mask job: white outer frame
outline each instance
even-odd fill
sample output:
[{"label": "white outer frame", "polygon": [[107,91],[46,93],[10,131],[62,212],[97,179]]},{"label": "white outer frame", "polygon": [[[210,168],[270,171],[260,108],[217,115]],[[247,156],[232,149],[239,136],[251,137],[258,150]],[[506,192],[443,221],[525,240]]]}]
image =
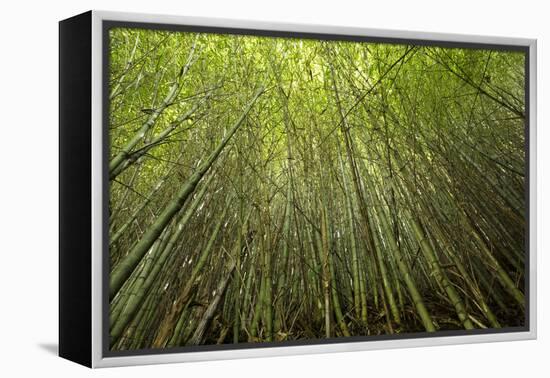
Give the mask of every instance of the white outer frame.
[{"label": "white outer frame", "polygon": [[[536,274],[537,226],[537,133],[536,120],[537,90],[536,84],[537,70],[537,40],[532,39],[388,30],[306,24],[273,23],[255,21],[145,14],[103,11],[92,11],[92,259],[92,367],[110,367],[136,365],[277,356],[370,350],[411,347],[537,339]],[[102,208],[103,192],[102,185],[103,133],[102,128],[103,50],[102,21],[115,21],[219,27],[244,29],[366,36],[372,37],[417,39],[453,42],[497,44],[525,46],[529,48],[530,65],[529,70],[529,149],[530,168],[529,175],[529,220],[530,228],[529,243],[530,247],[529,288],[529,331],[476,335],[460,335],[456,336],[340,343],[297,346],[289,346],[197,352],[180,352],[131,356],[103,357],[102,348],[103,335],[102,324],[102,227],[103,219]]]}]

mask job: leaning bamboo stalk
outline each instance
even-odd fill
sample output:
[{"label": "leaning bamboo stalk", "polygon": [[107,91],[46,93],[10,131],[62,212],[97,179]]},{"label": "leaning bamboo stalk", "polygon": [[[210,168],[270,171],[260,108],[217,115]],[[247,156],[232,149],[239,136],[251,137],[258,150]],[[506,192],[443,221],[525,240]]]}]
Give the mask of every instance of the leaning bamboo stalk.
[{"label": "leaning bamboo stalk", "polygon": [[153,127],[157,120],[165,110],[169,106],[174,102],[181,89],[181,80],[187,73],[193,61],[196,44],[193,42],[188,58],[187,63],[183,66],[160,106],[153,110],[146,121],[138,131],[122,148],[118,154],[110,160],[109,165],[110,178],[112,179],[117,176],[112,174],[127,158],[133,149],[144,139],[147,132]]},{"label": "leaning bamboo stalk", "polygon": [[414,305],[419,316],[426,331],[431,332],[436,331],[433,321],[427,309],[423,299],[415,283],[408,266],[394,238],[387,220],[386,221],[385,214],[380,214],[378,217],[385,231],[384,235],[385,235],[402,276],[411,297]]},{"label": "leaning bamboo stalk", "polygon": [[201,164],[182,186],[174,199],[165,207],[163,211],[156,220],[129,253],[111,273],[110,278],[110,298],[114,297],[124,282],[135,268],[141,259],[176,213],[182,208],[187,199],[221,153],[232,137],[242,124],[254,104],[258,98],[263,92],[264,88],[260,87],[247,105],[239,118],[218,145],[205,162]]},{"label": "leaning bamboo stalk", "polygon": [[212,179],[212,174],[201,189],[192,203],[175,227],[175,232],[168,238],[165,247],[157,249],[158,255],[154,255],[149,259],[151,268],[146,270],[136,278],[135,283],[131,290],[122,314],[118,317],[113,319],[112,327],[110,333],[112,342],[115,342],[129,321],[134,315],[144,297],[149,291],[150,288],[156,280],[161,268],[169,257],[176,243],[189,220],[202,201]]},{"label": "leaning bamboo stalk", "polygon": [[229,207],[230,201],[228,201],[206,245],[201,253],[199,258],[194,266],[192,271],[184,287],[173,301],[169,311],[164,317],[157,335],[153,343],[154,348],[163,348],[169,340],[173,333],[175,325],[183,312],[191,297],[193,288],[196,283],[196,279],[206,262],[208,258],[224,222],[226,221],[225,216]]},{"label": "leaning bamboo stalk", "polygon": [[235,267],[235,262],[232,260],[229,265],[225,276],[219,284],[216,289],[216,293],[214,297],[211,301],[188,343],[190,345],[197,345],[202,344],[204,337],[209,325],[217,311],[222,298],[224,297],[226,290],[230,281],[233,276],[233,271]]},{"label": "leaning bamboo stalk", "polygon": [[449,299],[453,305],[460,320],[465,329],[475,329],[470,319],[467,311],[460,297],[442,269],[436,255],[431,246],[428,242],[418,222],[414,218],[410,218],[410,222],[422,250],[431,267],[433,275],[445,291]]}]

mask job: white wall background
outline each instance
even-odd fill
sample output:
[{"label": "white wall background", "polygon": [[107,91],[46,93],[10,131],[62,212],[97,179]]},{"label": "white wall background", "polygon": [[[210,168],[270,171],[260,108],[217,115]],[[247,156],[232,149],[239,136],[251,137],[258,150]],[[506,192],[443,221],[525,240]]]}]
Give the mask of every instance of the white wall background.
[{"label": "white wall background", "polygon": [[[283,377],[403,376],[444,377],[492,376],[497,377],[550,377],[550,339],[548,308],[549,273],[544,255],[550,233],[541,213],[549,214],[544,195],[548,182],[550,132],[547,127],[550,84],[549,68],[550,20],[546,1],[466,0],[448,2],[421,0],[331,0],[279,0],[275,1],[219,0],[169,1],[161,0],[81,1],[44,1],[6,0],[0,9],[0,222],[0,377],[34,376],[79,377],[89,376],[110,377],[125,375],[135,377],[188,376]],[[393,350],[232,361],[109,369],[91,371],[56,357],[57,331],[57,261],[58,183],[57,158],[58,144],[57,121],[58,20],[89,9],[98,9],[261,20],[423,31],[529,37],[539,39],[539,90],[538,94],[539,156],[539,220],[538,224],[539,290],[539,340],[535,341]]]}]

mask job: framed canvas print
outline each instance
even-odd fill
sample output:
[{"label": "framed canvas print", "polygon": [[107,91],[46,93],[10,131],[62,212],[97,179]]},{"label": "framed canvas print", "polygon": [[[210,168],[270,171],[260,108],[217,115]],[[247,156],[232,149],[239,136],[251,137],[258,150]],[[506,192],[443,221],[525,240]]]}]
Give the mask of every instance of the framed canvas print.
[{"label": "framed canvas print", "polygon": [[99,367],[527,339],[536,338],[536,40],[443,34],[91,11],[60,22],[60,355],[86,366]]}]

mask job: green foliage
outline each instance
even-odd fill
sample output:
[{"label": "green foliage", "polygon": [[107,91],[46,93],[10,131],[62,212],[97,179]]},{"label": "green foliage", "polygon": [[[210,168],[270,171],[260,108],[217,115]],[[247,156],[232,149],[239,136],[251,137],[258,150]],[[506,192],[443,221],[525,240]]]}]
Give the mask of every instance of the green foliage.
[{"label": "green foliage", "polygon": [[110,31],[109,80],[111,313],[111,347],[117,350],[213,343],[273,341],[461,329],[509,327],[525,325],[525,89],[524,54],[510,51],[366,43],[114,28]]}]

